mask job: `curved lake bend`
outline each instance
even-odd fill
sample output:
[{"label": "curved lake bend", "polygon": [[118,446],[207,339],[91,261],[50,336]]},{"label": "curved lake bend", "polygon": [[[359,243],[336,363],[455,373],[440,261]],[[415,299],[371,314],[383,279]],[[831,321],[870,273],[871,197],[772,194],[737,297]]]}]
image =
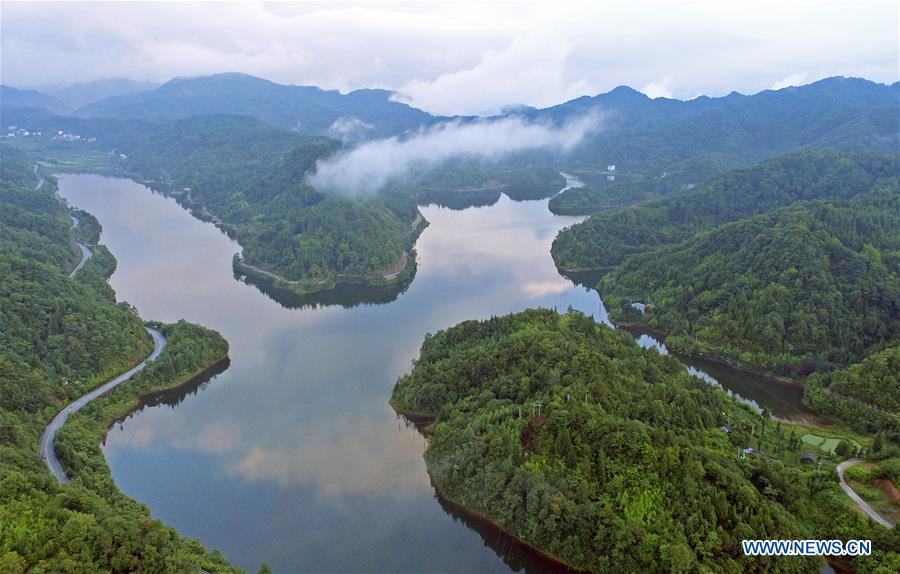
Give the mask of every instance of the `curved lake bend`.
[{"label": "curved lake bend", "polygon": [[[232,275],[231,259],[239,246],[209,223],[196,220],[173,201],[129,180],[87,175],[61,175],[59,193],[73,205],[95,214],[103,226],[102,239],[119,261],[111,282],[119,298],[136,306],[144,318],[171,322],[183,318],[220,331],[230,342],[231,366],[209,383],[158,398],[111,430],[103,448],[114,478],[123,491],[150,507],[154,516],[227,555],[234,562],[253,571],[264,561],[277,571],[356,572],[360,571],[505,572],[514,570],[547,571],[551,566],[486,525],[475,522],[436,501],[423,461],[424,438],[394,414],[387,402],[397,377],[408,371],[425,334],[468,320],[539,306],[578,309],[606,322],[606,313],[596,293],[559,275],[548,252],[557,231],[583,218],[552,216],[545,201],[513,202],[504,196],[494,205],[455,211],[430,205],[420,209],[430,223],[417,242],[419,269],[410,287],[390,303],[286,308]],[[802,411],[795,392],[723,369],[714,374],[720,382],[780,415]]]}]

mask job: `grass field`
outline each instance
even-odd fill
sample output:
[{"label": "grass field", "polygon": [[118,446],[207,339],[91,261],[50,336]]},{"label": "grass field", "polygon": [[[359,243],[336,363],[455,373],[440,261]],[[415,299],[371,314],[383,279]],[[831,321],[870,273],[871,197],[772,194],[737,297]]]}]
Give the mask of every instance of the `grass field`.
[{"label": "grass field", "polygon": [[845,440],[856,449],[861,449],[862,445],[852,438],[844,436],[837,436],[825,437],[810,433],[806,433],[801,437],[801,441],[806,445],[816,448],[822,452],[833,455],[835,450],[842,440]]}]

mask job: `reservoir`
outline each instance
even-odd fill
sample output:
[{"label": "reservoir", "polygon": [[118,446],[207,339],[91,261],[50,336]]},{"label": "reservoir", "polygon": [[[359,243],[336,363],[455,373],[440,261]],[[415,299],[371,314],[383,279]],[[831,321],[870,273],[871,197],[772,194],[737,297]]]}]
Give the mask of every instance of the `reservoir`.
[{"label": "reservoir", "polygon": [[[547,200],[515,202],[503,195],[494,205],[456,210],[431,205],[419,208],[429,224],[416,243],[418,270],[410,285],[391,293],[368,294],[357,288],[297,301],[272,296],[233,276],[231,261],[240,246],[209,223],[196,220],[176,202],[130,180],[89,175],[64,175],[59,178],[59,192],[72,205],[93,213],[103,226],[102,240],[119,261],[110,282],[120,299],[136,306],[144,319],[170,322],[185,319],[219,331],[230,342],[230,367],[207,381],[154,400],[111,429],[103,449],[115,481],[124,492],[149,507],[154,517],[222,552],[235,563],[253,572],[265,561],[277,572],[544,572],[553,567],[489,526],[460,515],[437,499],[423,464],[424,437],[391,410],[388,400],[397,377],[408,372],[425,334],[460,322],[542,306],[564,310],[570,306],[605,322],[607,314],[597,293],[559,274],[550,256],[550,245],[559,230],[584,218],[556,216],[547,211]],[[733,392],[778,416],[803,413],[799,390],[711,365],[691,365]],[[646,334],[639,335],[645,347],[660,344]]]}]

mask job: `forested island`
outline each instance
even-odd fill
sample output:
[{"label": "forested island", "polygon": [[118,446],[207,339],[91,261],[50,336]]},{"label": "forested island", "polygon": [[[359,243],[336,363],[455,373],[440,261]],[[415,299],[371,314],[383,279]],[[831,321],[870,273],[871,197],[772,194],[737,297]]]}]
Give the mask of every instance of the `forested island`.
[{"label": "forested island", "polygon": [[[426,337],[411,373],[398,379],[390,402],[397,411],[427,421],[428,445],[425,455],[430,474],[443,498],[485,517],[515,537],[573,567],[594,572],[635,572],[744,571],[809,572],[817,567],[813,558],[744,557],[741,539],[832,538],[849,532],[873,539],[874,556],[852,560],[858,572],[888,572],[900,562],[898,535],[845,512],[841,491],[828,475],[800,463],[800,442],[794,431],[738,403],[715,387],[692,377],[675,359],[639,347],[627,333],[617,332],[574,311],[562,315],[550,310],[532,310],[482,321],[468,321]],[[900,452],[895,444],[883,446],[882,456]]]},{"label": "forested island", "polygon": [[[63,487],[47,470],[36,447],[43,427],[63,406],[143,359],[153,348],[140,317],[126,302],[117,302],[106,280],[115,267],[115,258],[98,243],[100,224],[86,213],[77,212],[79,226],[73,229],[70,211],[55,194],[55,179],[38,175],[31,158],[2,145],[0,183],[0,388],[0,524],[0,572],[144,571],[149,572],[236,572],[220,553],[208,551],[195,541],[183,538],[171,528],[151,518],[147,508],[122,494],[113,482],[98,444],[112,423],[140,404],[141,399],[158,391],[183,385],[213,366],[227,361],[228,344],[217,332],[184,322],[160,326],[169,341],[161,356],[127,383],[71,417],[58,435],[55,449],[71,482]],[[78,261],[75,239],[88,243],[95,254],[73,278],[68,276]]]}]

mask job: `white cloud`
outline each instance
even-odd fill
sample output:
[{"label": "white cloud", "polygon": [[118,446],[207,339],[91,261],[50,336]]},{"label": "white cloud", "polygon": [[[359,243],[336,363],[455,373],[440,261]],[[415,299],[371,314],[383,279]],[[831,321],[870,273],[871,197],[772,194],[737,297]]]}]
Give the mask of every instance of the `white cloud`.
[{"label": "white cloud", "polygon": [[342,116],[335,120],[328,129],[328,133],[333,137],[339,139],[343,142],[356,142],[366,137],[367,133],[375,127],[353,116]]},{"label": "white cloud", "polygon": [[807,73],[803,72],[797,72],[789,75],[771,85],[769,89],[777,90],[792,86],[799,86],[808,83],[809,77]]},{"label": "white cloud", "polygon": [[583,94],[594,94],[624,84],[683,98],[701,93],[717,95],[735,90],[750,93],[789,81],[802,72],[809,81],[832,75],[854,75],[884,82],[897,82],[900,65],[898,20],[900,8],[896,2],[704,2],[445,3],[358,4],[346,3],[28,3],[0,2],[2,83],[26,86],[124,76],[140,80],[164,81],[174,76],[236,71],[259,75],[283,83],[311,84],[344,90],[370,86],[402,90],[414,104],[434,112],[483,113],[511,104],[548,105]]},{"label": "white cloud", "polygon": [[310,181],[317,189],[355,195],[376,192],[393,178],[405,175],[416,169],[429,169],[453,157],[467,156],[493,160],[518,152],[535,149],[548,149],[565,152],[579,143],[587,134],[600,128],[599,114],[589,114],[558,127],[546,124],[529,122],[519,118],[465,122],[453,121],[441,123],[404,138],[395,137],[367,142],[335,158],[320,163]]},{"label": "white cloud", "polygon": [[648,84],[639,90],[649,97],[654,98],[662,97],[665,98],[673,98],[673,93],[670,87],[671,78],[666,77],[660,80],[652,82]]},{"label": "white cloud", "polygon": [[563,34],[549,33],[531,33],[514,38],[502,51],[486,51],[474,66],[441,74],[430,80],[415,79],[400,85],[399,92],[417,105],[437,113],[447,115],[472,113],[486,115],[499,112],[503,106],[525,104],[543,107],[583,95],[592,89],[584,77],[574,78],[567,71],[567,61],[571,50],[570,43]]}]

